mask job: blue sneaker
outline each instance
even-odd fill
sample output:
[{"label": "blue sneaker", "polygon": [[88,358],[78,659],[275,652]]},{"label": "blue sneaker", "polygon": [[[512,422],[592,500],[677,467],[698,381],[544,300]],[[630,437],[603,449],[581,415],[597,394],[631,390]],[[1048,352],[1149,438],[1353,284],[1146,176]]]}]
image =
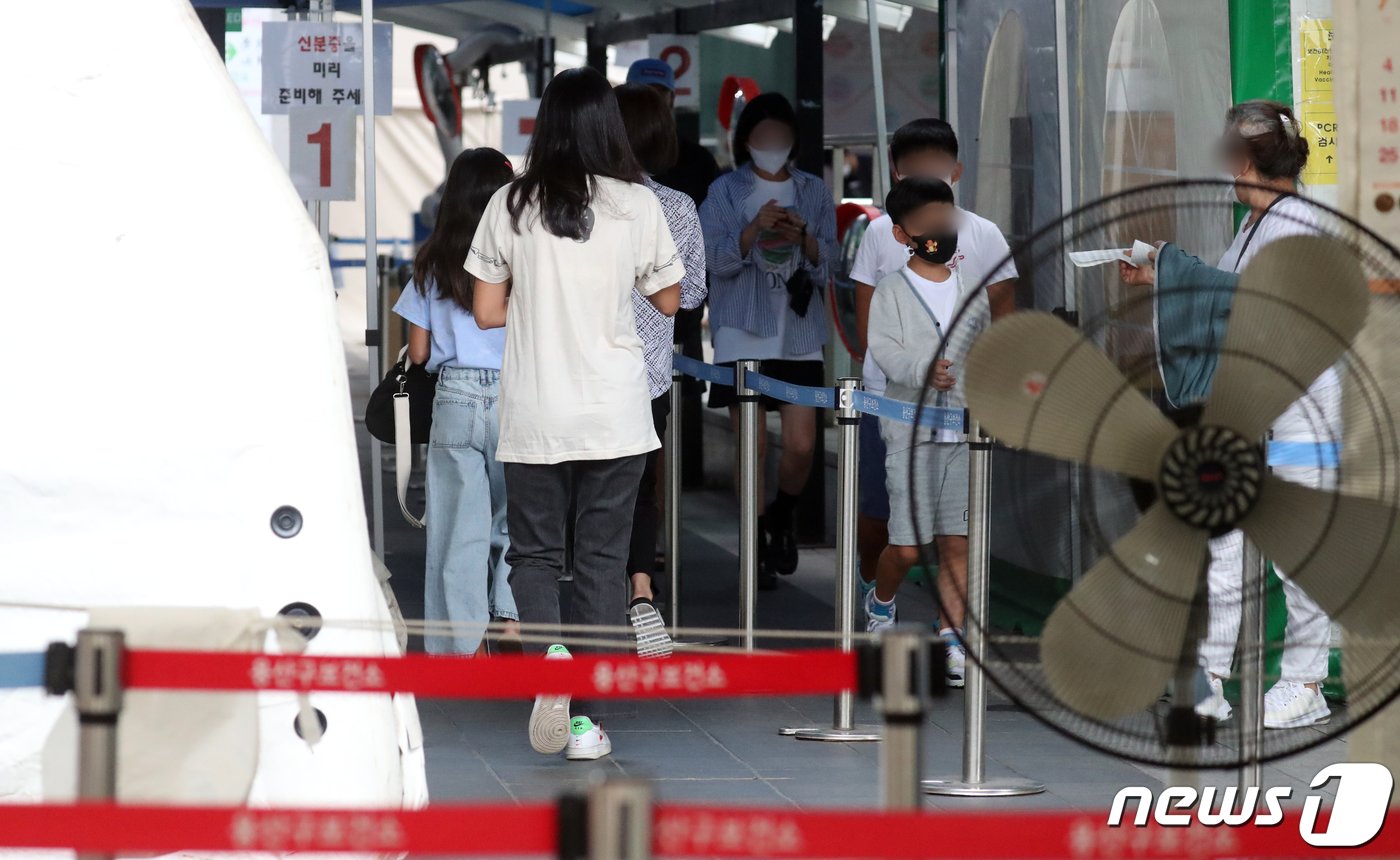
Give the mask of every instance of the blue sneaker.
[{"label": "blue sneaker", "polygon": [[873,579],[868,581],[858,575],[857,580],[860,591],[861,600],[864,601],[875,588],[876,583]]},{"label": "blue sneaker", "polygon": [[894,626],[897,616],[895,601],[887,603],[879,601],[873,588],[866,595],[864,602],[867,619],[867,633],[876,633]]}]

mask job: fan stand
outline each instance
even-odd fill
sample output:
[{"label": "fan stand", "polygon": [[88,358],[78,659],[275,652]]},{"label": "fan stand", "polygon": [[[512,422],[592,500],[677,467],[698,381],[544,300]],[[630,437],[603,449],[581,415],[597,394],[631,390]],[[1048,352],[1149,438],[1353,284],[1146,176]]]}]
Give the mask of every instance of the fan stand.
[{"label": "fan stand", "polygon": [[[984,624],[965,624],[964,643],[969,655],[965,669],[965,737],[963,751],[963,768],[960,777],[945,777],[926,780],[921,783],[924,794],[962,797],[1023,796],[1045,792],[1044,783],[1018,777],[1001,777],[989,779],[985,777],[985,718],[987,695],[983,666],[985,651]],[[985,623],[989,609],[989,508],[992,442],[981,435],[979,426],[974,421],[969,433],[969,472],[968,579],[965,612]]]}]

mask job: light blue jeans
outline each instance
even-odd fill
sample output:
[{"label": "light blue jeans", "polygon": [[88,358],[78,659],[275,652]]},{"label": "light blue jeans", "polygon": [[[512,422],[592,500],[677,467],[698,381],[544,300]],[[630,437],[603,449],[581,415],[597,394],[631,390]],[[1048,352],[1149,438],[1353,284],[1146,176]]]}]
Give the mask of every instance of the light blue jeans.
[{"label": "light blue jeans", "polygon": [[510,569],[504,558],[509,545],[504,470],[495,458],[499,432],[498,410],[499,372],[494,370],[443,367],[439,370],[427,462],[427,541],[424,614],[429,621],[450,621],[458,625],[452,634],[425,637],[426,650],[433,654],[474,654],[480,646],[485,625],[493,617],[517,620],[518,614],[509,583]]}]

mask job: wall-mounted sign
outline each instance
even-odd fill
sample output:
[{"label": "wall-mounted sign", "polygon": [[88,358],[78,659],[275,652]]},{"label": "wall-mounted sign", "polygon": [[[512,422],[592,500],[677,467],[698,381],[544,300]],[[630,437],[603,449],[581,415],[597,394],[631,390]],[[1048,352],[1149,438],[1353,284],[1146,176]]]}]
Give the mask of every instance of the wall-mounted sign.
[{"label": "wall-mounted sign", "polygon": [[699,91],[700,87],[699,35],[652,34],[648,38],[648,54],[671,65],[675,78],[675,106],[679,108],[696,109],[700,107]]}]

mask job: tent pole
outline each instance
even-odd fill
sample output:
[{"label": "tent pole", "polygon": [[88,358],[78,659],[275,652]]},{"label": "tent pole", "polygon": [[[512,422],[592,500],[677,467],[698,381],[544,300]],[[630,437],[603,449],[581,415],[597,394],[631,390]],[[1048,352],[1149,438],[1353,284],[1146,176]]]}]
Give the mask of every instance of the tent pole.
[{"label": "tent pole", "polygon": [[[362,40],[364,55],[362,94],[363,122],[365,217],[365,266],[367,315],[366,338],[369,355],[369,384],[372,390],[382,375],[382,342],[377,240],[374,65],[375,61],[375,47],[373,21],[373,0],[362,0]],[[382,560],[384,553],[384,521],[382,447],[379,440],[371,437],[371,463],[373,548]]]},{"label": "tent pole", "polygon": [[875,106],[877,139],[874,163],[875,167],[871,190],[875,205],[882,205],[885,196],[884,192],[891,180],[888,145],[888,134],[882,58],[878,18],[878,0],[866,0]]}]

